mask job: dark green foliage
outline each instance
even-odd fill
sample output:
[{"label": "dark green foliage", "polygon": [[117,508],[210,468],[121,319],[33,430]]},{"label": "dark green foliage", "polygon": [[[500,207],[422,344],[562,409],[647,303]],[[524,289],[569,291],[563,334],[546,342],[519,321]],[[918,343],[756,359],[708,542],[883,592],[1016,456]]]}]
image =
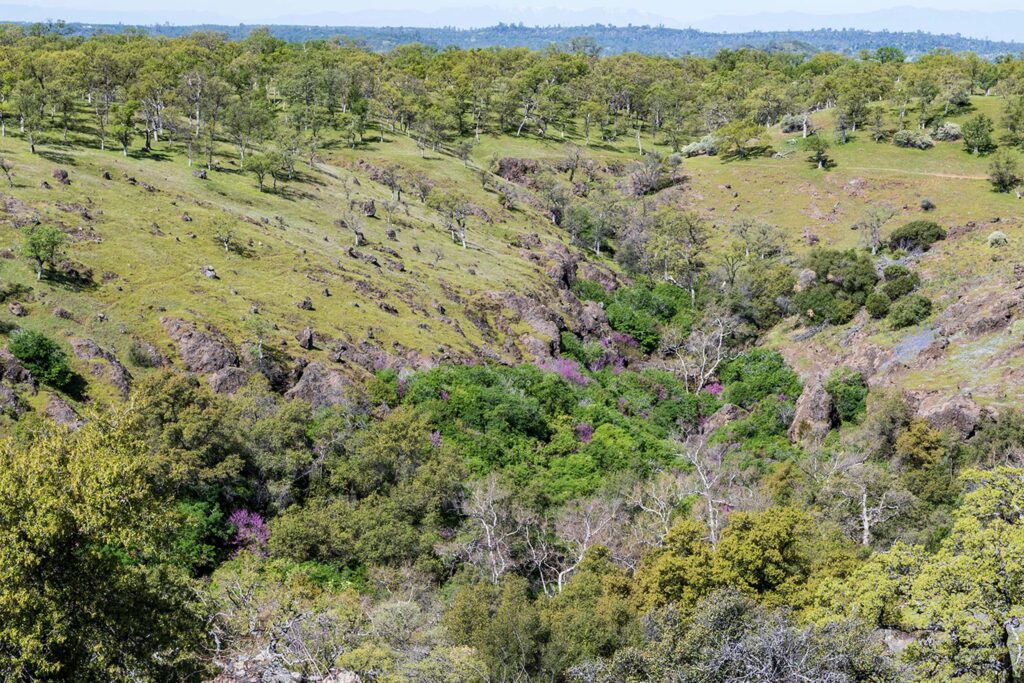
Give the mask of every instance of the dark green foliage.
[{"label": "dark green foliage", "polygon": [[40,381],[58,389],[64,389],[72,383],[75,376],[69,364],[67,355],[57,343],[40,333],[24,328],[11,333],[7,349]]},{"label": "dark green foliage", "polygon": [[933,221],[923,220],[917,220],[906,224],[895,230],[890,237],[889,244],[891,249],[916,250],[928,250],[933,243],[946,238],[946,231],[938,224]]},{"label": "dark green foliage", "polygon": [[866,409],[866,400],[868,392],[868,387],[862,374],[850,368],[841,367],[834,370],[829,376],[824,385],[825,389],[832,398],[837,415],[842,423],[854,423],[859,421]]},{"label": "dark green foliage", "polygon": [[864,303],[868,294],[875,285],[878,279],[871,258],[865,253],[852,250],[844,251],[816,249],[807,257],[806,264],[816,275],[815,284],[794,295],[794,304],[806,324],[819,324],[827,321],[833,324],[843,324],[849,321]]},{"label": "dark green foliage", "polygon": [[983,420],[977,431],[964,446],[965,455],[968,463],[976,466],[995,467],[1013,462],[1015,455],[1024,452],[1024,412],[1008,408],[1002,410],[994,417]]},{"label": "dark green foliage", "polygon": [[685,329],[689,327],[692,317],[692,304],[686,291],[672,284],[663,282],[654,284],[641,280],[628,287],[621,287],[607,294],[597,283],[590,283],[577,288],[578,297],[605,302],[609,325],[615,330],[633,337],[643,351],[648,353],[656,349],[660,341],[660,326],[672,321]]},{"label": "dark green foliage", "polygon": [[[709,394],[690,395],[670,373],[647,371],[643,373],[602,371],[588,375],[584,383],[569,381],[556,372],[545,372],[531,365],[514,368],[445,366],[413,375],[407,382],[403,403],[417,408],[428,420],[427,435],[433,429],[460,454],[472,472],[481,476],[498,471],[539,501],[559,501],[593,492],[610,472],[644,472],[669,458],[668,437],[681,426],[694,425],[717,408],[717,401]],[[586,425],[585,436],[576,432],[577,425]],[[569,346],[582,344],[566,336]]]},{"label": "dark green foliage", "polygon": [[915,294],[908,296],[893,304],[888,317],[889,322],[893,329],[899,329],[920,323],[931,314],[932,306],[931,301],[923,296]]},{"label": "dark green foliage", "polygon": [[881,288],[891,301],[896,301],[913,291],[920,285],[920,278],[918,274],[900,266],[891,266],[886,269],[885,281]]},{"label": "dark green foliage", "polygon": [[747,408],[751,407],[762,399],[769,396],[782,396],[788,399],[795,399],[801,393],[801,384],[796,373],[787,366],[779,352],[763,349],[755,349],[729,362],[720,373],[721,380],[725,386],[722,400]]},{"label": "dark green foliage", "polygon": [[578,279],[573,283],[572,288],[573,292],[579,299],[597,301],[603,303],[608,303],[610,299],[610,295],[606,288],[601,284],[592,280]]},{"label": "dark green foliage", "polygon": [[660,336],[656,320],[651,314],[644,310],[632,307],[629,303],[621,302],[614,302],[606,309],[609,325],[615,330],[629,335],[637,341],[641,349],[648,353],[656,349],[660,341]]},{"label": "dark green foliage", "polygon": [[761,467],[764,463],[784,461],[799,457],[800,451],[791,444],[788,433],[793,417],[793,408],[796,397],[772,394],[761,399],[752,406],[748,415],[728,424],[711,439],[734,444],[744,466]]},{"label": "dark green foliage", "polygon": [[562,355],[573,359],[585,367],[591,367],[605,356],[606,350],[600,343],[592,341],[584,342],[571,331],[565,331],[560,334],[560,347]]},{"label": "dark green foliage", "polygon": [[889,296],[884,291],[875,291],[868,295],[865,302],[865,307],[872,318],[879,319],[885,317],[889,312],[892,302]]}]

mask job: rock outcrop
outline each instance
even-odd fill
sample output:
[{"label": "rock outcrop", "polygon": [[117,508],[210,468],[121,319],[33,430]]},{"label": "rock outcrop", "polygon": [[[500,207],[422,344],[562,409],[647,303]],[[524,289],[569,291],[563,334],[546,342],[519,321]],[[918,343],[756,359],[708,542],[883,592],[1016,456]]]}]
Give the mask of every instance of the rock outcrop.
[{"label": "rock outcrop", "polygon": [[934,428],[942,430],[949,430],[961,438],[967,438],[971,436],[981,421],[984,414],[983,408],[968,395],[961,394],[951,396],[939,393],[933,393],[920,397],[916,410],[917,417],[925,420]]},{"label": "rock outcrop", "polygon": [[123,398],[128,398],[132,379],[132,375],[113,353],[103,349],[93,341],[88,339],[72,338],[70,342],[73,352],[77,358],[88,361],[92,374],[109,382],[120,392]]},{"label": "rock outcrop", "polygon": [[163,317],[160,321],[168,335],[176,343],[182,360],[189,371],[204,374],[213,374],[227,367],[238,365],[238,356],[229,343],[217,330],[208,327],[207,332],[198,331],[193,323],[174,317]]},{"label": "rock outcrop", "polygon": [[73,407],[57,395],[50,395],[45,408],[45,414],[56,423],[65,427],[72,431],[76,430],[85,424],[84,420],[80,417]]},{"label": "rock outcrop", "polygon": [[800,444],[807,448],[816,448],[823,440],[835,423],[835,414],[832,398],[824,388],[822,380],[819,375],[807,383],[796,403],[793,420],[789,430],[789,439],[795,444]]},{"label": "rock outcrop", "polygon": [[234,394],[247,382],[249,376],[247,372],[239,367],[229,366],[222,369],[209,376],[209,383],[212,390],[217,393],[224,394]]},{"label": "rock outcrop", "polygon": [[330,369],[320,362],[312,362],[305,367],[297,383],[284,394],[287,399],[300,399],[306,401],[316,408],[340,404],[347,401],[347,391],[350,385],[349,380],[340,372]]},{"label": "rock outcrop", "polygon": [[0,380],[6,380],[14,384],[28,384],[32,389],[33,393],[35,393],[37,386],[36,382],[30,371],[21,364],[10,352],[5,349],[0,349]]}]

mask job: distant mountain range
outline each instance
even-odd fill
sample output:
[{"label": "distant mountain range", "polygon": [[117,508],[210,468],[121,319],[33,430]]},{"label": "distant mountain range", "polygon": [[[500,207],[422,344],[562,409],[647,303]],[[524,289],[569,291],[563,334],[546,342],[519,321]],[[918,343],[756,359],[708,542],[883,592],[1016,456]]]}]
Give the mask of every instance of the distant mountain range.
[{"label": "distant mountain range", "polygon": [[[499,25],[475,29],[403,27],[270,25],[268,30],[283,40],[296,41],[338,37],[359,42],[372,50],[386,51],[404,43],[419,42],[441,48],[451,46],[466,48],[519,46],[542,49],[551,45],[567,45],[575,38],[592,37],[606,54],[634,52],[672,56],[712,54],[719,50],[746,47],[798,53],[811,53],[825,50],[851,54],[887,46],[901,48],[910,58],[940,48],[960,52],[971,51],[987,58],[1024,52],[1024,43],[988,40],[920,32],[896,32],[853,29],[840,30],[824,29],[797,31],[711,32],[694,29],[677,29],[660,26],[619,26],[605,25],[532,27],[516,24]],[[201,30],[222,32],[234,39],[243,38],[258,27],[253,25],[231,25],[209,24],[182,26],[161,24],[139,27],[155,35],[177,36]],[[92,24],[74,23],[63,27],[67,31],[84,36],[97,32],[115,32],[127,28],[128,24]]]}]

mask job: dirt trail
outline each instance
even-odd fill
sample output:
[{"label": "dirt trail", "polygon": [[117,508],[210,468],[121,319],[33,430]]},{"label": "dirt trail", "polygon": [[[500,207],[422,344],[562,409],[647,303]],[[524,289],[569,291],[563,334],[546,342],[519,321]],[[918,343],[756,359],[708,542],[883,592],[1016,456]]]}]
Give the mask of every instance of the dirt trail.
[{"label": "dirt trail", "polygon": [[865,167],[843,166],[842,169],[852,171],[877,171],[928,176],[942,178],[972,180],[988,180],[988,177],[983,175],[967,175],[948,173],[942,173],[882,167]]}]

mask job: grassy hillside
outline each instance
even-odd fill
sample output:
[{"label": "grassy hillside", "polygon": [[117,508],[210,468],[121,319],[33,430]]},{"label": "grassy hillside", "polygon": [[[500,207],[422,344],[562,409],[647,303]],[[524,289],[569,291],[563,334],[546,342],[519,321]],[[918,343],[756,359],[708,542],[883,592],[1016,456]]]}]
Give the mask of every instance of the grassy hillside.
[{"label": "grassy hillside", "polygon": [[[222,145],[207,180],[195,177],[180,144],[157,142],[152,153],[94,149],[85,119],[67,143],[52,139],[33,156],[14,130],[0,142],[0,153],[13,165],[15,185],[4,192],[8,210],[0,223],[0,246],[9,257],[0,261],[0,280],[27,309],[28,318],[16,321],[5,305],[0,321],[27,325],[51,335],[91,338],[125,360],[135,339],[147,340],[173,359],[176,352],[158,322],[163,315],[209,323],[237,343],[252,337],[245,321],[255,314],[277,326],[266,340],[292,354],[324,359],[329,345],[302,353],[292,335],[308,325],[323,339],[365,340],[393,355],[424,361],[442,348],[469,357],[485,347],[510,360],[506,336],[533,331],[507,310],[502,315],[514,322],[502,332],[473,322],[496,312],[482,303],[487,293],[516,292],[556,306],[557,298],[544,258],[513,245],[518,236],[536,233],[549,245],[566,239],[529,201],[507,210],[500,205],[491,168],[496,157],[517,157],[554,162],[564,157],[566,141],[584,142],[573,137],[484,136],[465,163],[447,154],[420,149],[406,136],[371,133],[353,149],[336,140],[326,146],[314,167],[300,162],[296,178],[271,191],[259,192],[253,175],[241,171],[232,147]],[[686,183],[667,192],[670,200],[701,213],[724,235],[728,226],[747,216],[780,225],[796,255],[809,250],[808,237],[825,247],[858,247],[863,236],[852,228],[870,204],[885,203],[897,210],[889,228],[922,215],[921,200],[929,197],[937,207],[928,216],[951,229],[976,224],[921,258],[924,292],[937,303],[933,321],[963,295],[990,288],[1000,293],[1012,277],[1012,259],[996,261],[987,245],[988,223],[995,218],[1014,245],[1023,237],[1014,195],[993,193],[987,178],[988,159],[967,154],[960,143],[940,143],[925,152],[872,142],[866,133],[854,133],[850,143],[830,150],[837,166],[824,173],[808,163],[795,138],[773,129],[768,134],[777,154],[743,161],[704,156],[683,161]],[[898,383],[912,389],[975,388],[987,400],[1017,396],[1008,367],[1016,367],[1017,355],[983,372],[962,360],[1007,351],[1008,338],[955,341],[945,360],[930,368],[901,371]],[[421,173],[439,188],[460,192],[481,211],[468,219],[469,249],[462,249],[444,227],[443,216],[406,191],[402,205],[389,212],[390,190],[370,178],[372,170],[397,162],[407,174]],[[19,226],[36,219],[61,226],[71,237],[70,257],[94,269],[93,284],[85,287],[51,281],[35,283],[31,265],[19,257]],[[847,329],[825,331],[808,344],[792,345],[793,322],[770,337],[806,373],[842,347]],[[588,148],[587,156],[606,169],[637,159],[636,140],[625,137]],[[361,221],[365,241],[357,253],[378,263],[348,255],[355,236],[335,222],[372,198],[378,215]],[[859,332],[863,342],[889,351],[917,329],[891,332],[875,321]],[[996,98],[974,98],[973,110],[999,115]],[[645,135],[643,147],[668,154],[670,149]],[[61,185],[51,175],[57,167],[69,171],[70,185]],[[818,112],[814,124],[828,129],[833,114]],[[72,321],[51,314],[56,307],[69,311]],[[200,271],[209,264],[218,278],[206,278]],[[233,243],[227,251],[217,237],[227,234]],[[309,296],[313,311],[296,306]]]}]

